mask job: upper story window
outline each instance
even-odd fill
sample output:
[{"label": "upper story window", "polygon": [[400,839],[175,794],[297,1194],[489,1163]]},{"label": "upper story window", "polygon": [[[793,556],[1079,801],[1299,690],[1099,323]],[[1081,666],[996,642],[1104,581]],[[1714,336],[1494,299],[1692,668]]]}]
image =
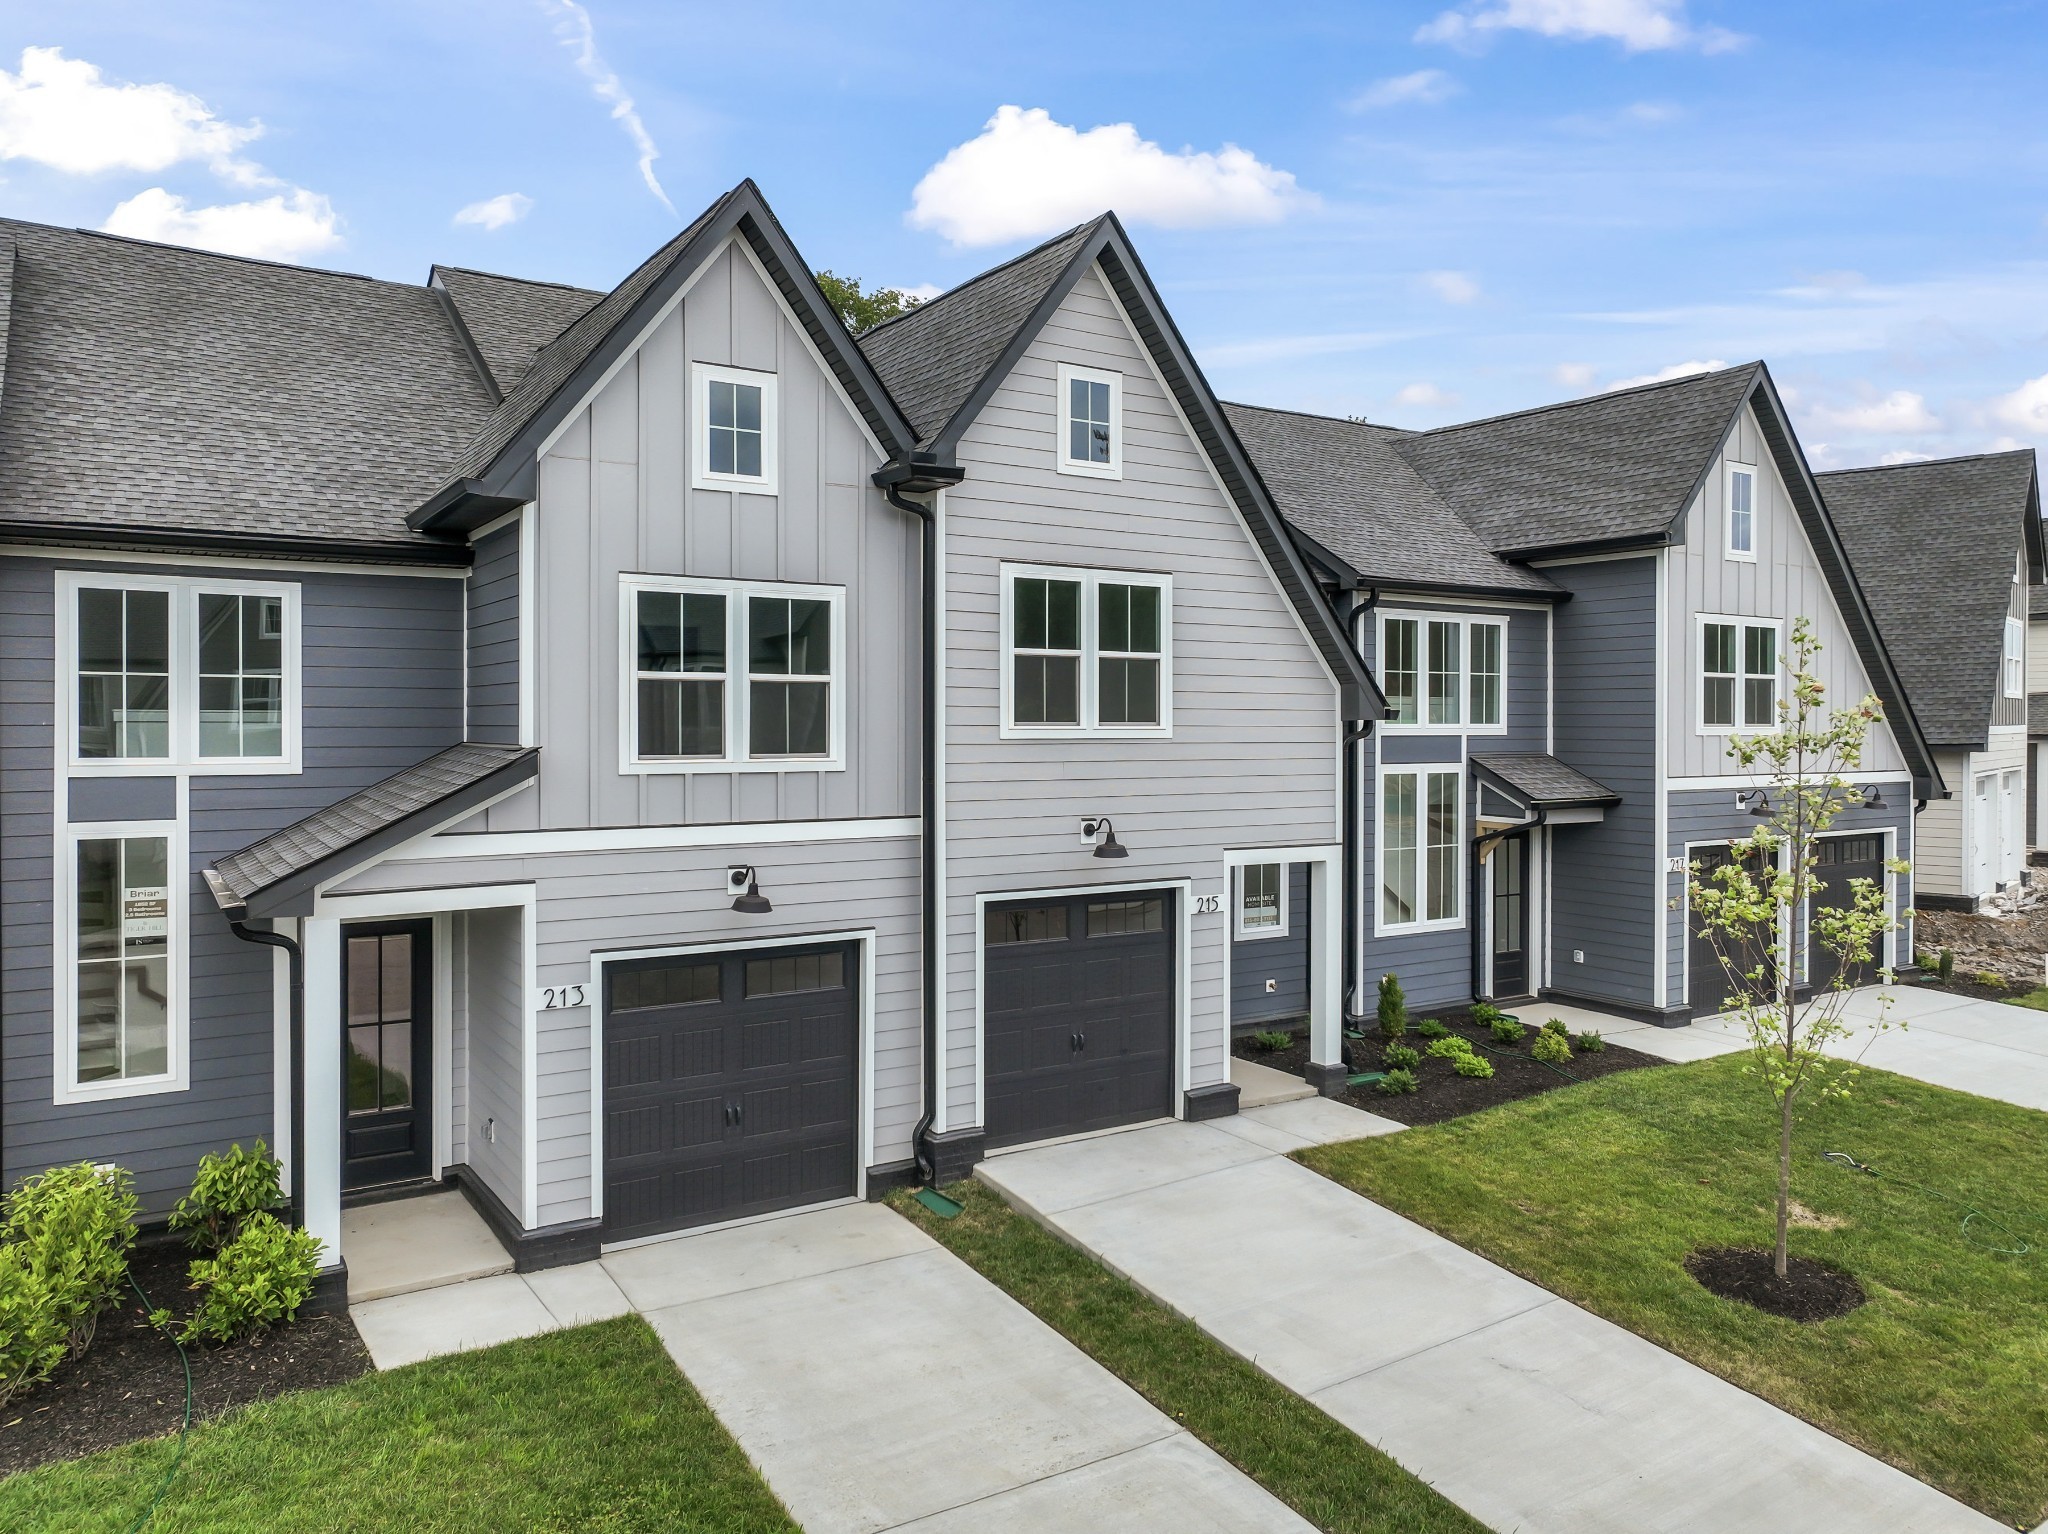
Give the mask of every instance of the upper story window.
[{"label": "upper story window", "polygon": [[298,752],[297,590],[296,586],[67,572],[59,578],[60,646],[72,683],[67,689],[71,766],[90,772],[181,768],[210,772],[294,771]]},{"label": "upper story window", "polygon": [[1246,940],[1286,936],[1288,931],[1289,915],[1287,903],[1287,865],[1275,862],[1243,865],[1238,871],[1237,939]]},{"label": "upper story window", "polygon": [[1111,478],[1122,477],[1122,376],[1117,373],[1060,364],[1057,370],[1059,406],[1058,466],[1061,472]]},{"label": "upper story window", "polygon": [[1050,567],[1004,566],[1001,573],[1004,650],[1002,733],[1010,735],[1109,733],[1143,735],[1171,732],[1171,580],[1163,575]]},{"label": "upper story window", "polygon": [[699,363],[693,368],[696,463],[692,484],[701,489],[736,489],[773,494],[777,487],[777,378],[774,374]]},{"label": "upper story window", "polygon": [[2003,691],[2007,698],[2019,698],[2027,696],[2025,659],[2026,641],[2025,626],[2020,619],[2008,616],[2004,625],[2003,670]]},{"label": "upper story window", "polygon": [[1774,620],[1760,622],[1708,617],[1700,621],[1700,728],[1703,733],[1776,730],[1778,724],[1777,705],[1779,678],[1780,625]]},{"label": "upper story window", "polygon": [[1460,926],[1463,920],[1460,898],[1463,775],[1459,771],[1422,768],[1384,768],[1380,778],[1378,856],[1381,891],[1380,930]]},{"label": "upper story window", "polygon": [[622,602],[626,631],[625,764],[628,771],[837,769],[843,758],[843,594],[839,588],[633,576],[625,579]]},{"label": "upper story window", "polygon": [[1505,624],[1502,620],[1389,613],[1380,618],[1380,680],[1391,710],[1388,725],[1426,729],[1500,732],[1505,730]]},{"label": "upper story window", "polygon": [[1730,558],[1754,561],[1756,556],[1757,473],[1754,468],[1730,464],[1726,474],[1726,553]]},{"label": "upper story window", "polygon": [[177,826],[156,824],[69,826],[61,842],[59,890],[62,941],[57,986],[60,999],[56,1099],[62,1103],[182,1088],[185,1020],[181,970],[186,909],[181,837]]}]

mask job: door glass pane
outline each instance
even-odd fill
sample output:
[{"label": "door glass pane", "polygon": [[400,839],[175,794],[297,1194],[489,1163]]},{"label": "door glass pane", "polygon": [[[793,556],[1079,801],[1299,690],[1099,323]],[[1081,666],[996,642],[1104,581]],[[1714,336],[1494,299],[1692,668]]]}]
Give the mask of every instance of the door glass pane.
[{"label": "door glass pane", "polygon": [[1087,909],[1087,937],[1098,937],[1163,931],[1164,902],[1156,897],[1130,900],[1090,902]]},{"label": "door glass pane", "polygon": [[412,1101],[412,1025],[409,1021],[382,1024],[381,1035],[380,1108],[386,1111],[410,1106]]},{"label": "door glass pane", "polygon": [[381,939],[381,969],[380,1006],[382,1020],[389,1021],[410,1018],[413,1014],[412,1000],[413,978],[413,939],[410,933],[385,934]]},{"label": "door glass pane", "polygon": [[829,952],[758,958],[747,961],[745,968],[745,994],[748,999],[838,988],[843,985],[843,953],[838,949]]},{"label": "door glass pane", "polygon": [[353,1026],[348,1030],[348,1111],[352,1114],[379,1112],[380,1086],[381,1029],[377,1024]]},{"label": "door glass pane", "polygon": [[720,1000],[721,965],[715,961],[647,969],[618,971],[612,978],[612,1007],[616,1009],[695,1004]]}]

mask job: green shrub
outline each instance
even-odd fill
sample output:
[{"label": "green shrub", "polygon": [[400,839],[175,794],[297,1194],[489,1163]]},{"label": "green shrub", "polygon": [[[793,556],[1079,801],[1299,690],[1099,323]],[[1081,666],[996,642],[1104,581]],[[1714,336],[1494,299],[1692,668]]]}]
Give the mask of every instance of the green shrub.
[{"label": "green shrub", "polygon": [[1419,1083],[1412,1071],[1404,1068],[1397,1068],[1386,1071],[1381,1081],[1376,1084],[1376,1090],[1385,1095],[1398,1095],[1412,1093],[1417,1090]]},{"label": "green shrub", "polygon": [[1440,1040],[1450,1035],[1450,1030],[1446,1024],[1435,1018],[1425,1018],[1416,1025],[1416,1033],[1425,1040]]},{"label": "green shrub", "polygon": [[259,1211],[244,1218],[239,1233],[212,1259],[198,1259],[189,1267],[193,1286],[206,1291],[183,1332],[184,1341],[203,1339],[225,1342],[247,1336],[267,1326],[292,1319],[310,1293],[319,1268],[320,1241],[305,1231],[288,1227],[271,1214]]},{"label": "green shrub", "polygon": [[1404,993],[1396,975],[1390,973],[1383,976],[1378,987],[1377,1017],[1383,1036],[1389,1039],[1398,1039],[1405,1033],[1408,1025],[1408,1017]]},{"label": "green shrub", "polygon": [[1598,1053],[1605,1049],[1604,1037],[1596,1030],[1588,1030],[1577,1035],[1573,1041],[1577,1050],[1582,1053]]},{"label": "green shrub", "polygon": [[1981,970],[1974,973],[1971,978],[1979,985],[1991,989],[2002,990],[2007,988],[2007,983],[2002,975],[1986,970]]},{"label": "green shrub", "polygon": [[1498,1014],[1489,1024],[1490,1030],[1495,1041],[1504,1045],[1514,1045],[1522,1042],[1524,1031],[1519,1021],[1514,1018]]},{"label": "green shrub", "polygon": [[1503,1015],[1498,1006],[1487,1000],[1475,1001],[1469,1012],[1470,1021],[1475,1025],[1491,1027]]},{"label": "green shrub", "polygon": [[1434,1040],[1428,1047],[1426,1053],[1433,1057],[1455,1059],[1473,1054],[1472,1044],[1460,1036],[1445,1036]]},{"label": "green shrub", "polygon": [[1547,1063],[1561,1065],[1574,1058],[1566,1035],[1545,1029],[1538,1034],[1531,1048],[1531,1054],[1536,1059]]},{"label": "green shrub", "polygon": [[1386,1045],[1382,1051],[1382,1062],[1387,1069],[1412,1069],[1421,1059],[1419,1052],[1411,1046],[1396,1043]]},{"label": "green shrub", "polygon": [[1562,1018],[1552,1017],[1547,1019],[1543,1025],[1543,1030],[1561,1037],[1569,1037],[1569,1027]]},{"label": "green shrub", "polygon": [[68,1348],[75,1357],[90,1346],[98,1315],[116,1300],[127,1271],[128,1252],[135,1238],[134,1218],[138,1207],[128,1172],[83,1161],[24,1178],[6,1198],[0,1236],[15,1253],[15,1259],[33,1271],[66,1334]]},{"label": "green shrub", "polygon": [[1252,1042],[1261,1052],[1276,1052],[1290,1047],[1294,1041],[1293,1034],[1283,1030],[1259,1030],[1252,1035]]},{"label": "green shrub", "polygon": [[254,1213],[274,1211],[286,1202],[281,1190],[280,1163],[269,1154],[265,1143],[260,1137],[250,1151],[235,1142],[227,1152],[202,1155],[190,1193],[178,1202],[168,1222],[172,1230],[184,1234],[192,1248],[214,1254],[233,1240],[245,1220]]},{"label": "green shrub", "polygon": [[69,1352],[69,1331],[46,1276],[31,1262],[27,1248],[20,1244],[0,1245],[0,1407],[4,1407],[15,1394],[46,1381]]},{"label": "green shrub", "polygon": [[1954,977],[1955,957],[1952,950],[1943,947],[1940,951],[1936,964],[1937,978],[1944,984],[1951,983]]},{"label": "green shrub", "polygon": [[1932,955],[1922,952],[1916,952],[1913,957],[1913,964],[1922,971],[1932,971],[1936,966],[1936,962]]},{"label": "green shrub", "polygon": [[1491,1079],[1495,1073],[1494,1067],[1490,1062],[1475,1054],[1468,1052],[1453,1058],[1452,1065],[1454,1072],[1462,1077],[1481,1079]]}]

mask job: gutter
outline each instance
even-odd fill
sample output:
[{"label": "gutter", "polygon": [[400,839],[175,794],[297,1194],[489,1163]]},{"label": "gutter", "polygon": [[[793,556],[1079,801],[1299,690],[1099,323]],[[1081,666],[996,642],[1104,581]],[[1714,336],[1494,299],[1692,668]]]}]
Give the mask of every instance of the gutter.
[{"label": "gutter", "polygon": [[289,1135],[291,1181],[289,1214],[294,1228],[305,1228],[306,1144],[304,1066],[305,1050],[304,960],[299,942],[280,933],[250,928],[246,922],[246,905],[234,898],[214,869],[207,868],[203,875],[234,936],[244,941],[285,951],[288,960],[289,994],[290,1079],[291,1087]]},{"label": "gutter", "polygon": [[910,461],[895,460],[871,476],[891,506],[918,519],[921,526],[921,672],[920,735],[921,823],[920,874],[922,997],[922,1062],[921,1113],[911,1133],[919,1180],[927,1187],[937,1186],[937,1159],[929,1141],[940,1092],[938,1006],[941,981],[938,958],[943,913],[939,908],[939,806],[937,710],[939,681],[937,660],[940,575],[937,557],[937,519],[934,502],[911,500],[910,495],[932,496],[965,478],[961,467],[924,455],[911,455]]},{"label": "gutter", "polygon": [[[1364,743],[1374,725],[1370,718],[1355,722],[1343,737],[1342,786],[1344,799],[1342,815],[1343,839],[1341,908],[1348,973],[1343,1008],[1345,1025],[1362,1023],[1366,1014],[1352,1009],[1363,1004],[1365,978],[1362,931],[1363,821],[1361,801],[1364,773]],[[1360,597],[1353,591],[1353,605],[1348,613],[1350,641],[1363,657],[1362,628],[1378,604],[1380,592],[1376,586]]]}]

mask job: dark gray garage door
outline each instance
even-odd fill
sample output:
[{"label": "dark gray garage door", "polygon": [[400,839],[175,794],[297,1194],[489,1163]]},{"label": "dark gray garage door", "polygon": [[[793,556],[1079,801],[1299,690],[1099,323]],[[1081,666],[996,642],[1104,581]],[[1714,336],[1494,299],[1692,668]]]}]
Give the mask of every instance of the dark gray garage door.
[{"label": "dark gray garage door", "polygon": [[605,966],[605,1237],[621,1239],[747,1216],[853,1194],[857,1183],[858,1029],[855,952],[849,944],[630,961]]},{"label": "dark gray garage door", "polygon": [[[1849,881],[1866,878],[1882,888],[1887,873],[1883,867],[1885,839],[1880,833],[1821,838],[1817,843],[1815,876],[1824,886],[1812,901],[1816,907],[1852,908],[1855,901]],[[1841,957],[1824,946],[1818,937],[1809,937],[1807,961],[1810,981],[1820,988],[1830,984],[1841,969]],[[1850,983],[1861,986],[1875,983],[1875,968],[1883,958],[1882,937],[1873,948],[1873,962],[1856,965]]]},{"label": "dark gray garage door", "polygon": [[[1734,987],[1718,955],[1718,949],[1731,941],[1724,933],[1717,943],[1694,917],[1688,904],[1688,1002],[1694,1015],[1703,1017],[1723,1012]],[[1756,853],[1747,842],[1692,848],[1689,859],[1700,866],[1702,879],[1715,885],[1714,871],[1740,858],[1753,863]],[[1740,975],[1748,975],[1759,966],[1764,966],[1767,974],[1775,971],[1775,952],[1746,945],[1728,955]]]},{"label": "dark gray garage door", "polygon": [[984,1037],[986,1052],[986,1128],[990,1147],[1021,1143],[1170,1115],[1172,1106],[1174,1015],[1173,897],[1169,891],[1017,901],[987,908],[984,971]]}]

